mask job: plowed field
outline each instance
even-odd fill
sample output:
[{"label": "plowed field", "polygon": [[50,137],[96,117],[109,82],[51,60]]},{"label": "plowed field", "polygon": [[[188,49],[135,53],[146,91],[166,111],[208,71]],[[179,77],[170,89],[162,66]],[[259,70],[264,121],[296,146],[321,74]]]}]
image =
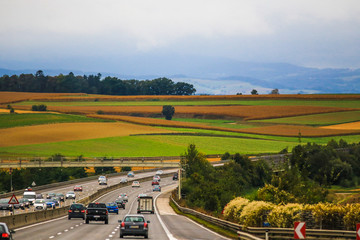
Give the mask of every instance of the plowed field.
[{"label": "plowed field", "polygon": [[167,130],[159,129],[148,126],[144,126],[127,123],[121,123],[118,122],[114,123],[68,123],[52,124],[12,128],[4,129],[0,129],[0,147],[14,146],[32,144],[55,142],[77,140],[101,138],[119,136],[127,136],[131,134],[163,133],[167,133],[172,132]]},{"label": "plowed field", "polygon": [[[241,118],[245,120],[264,119],[286,117],[322,113],[337,112],[355,110],[350,108],[321,107],[309,106],[177,106],[175,109],[175,117],[184,116],[189,117],[200,116],[204,116],[218,118]],[[56,111],[66,113],[93,114],[100,110],[107,114],[134,115],[140,115],[147,116],[156,115],[161,115],[162,106],[82,106],[84,107],[76,106],[52,106],[47,108],[51,111]],[[29,108],[23,107],[24,110]]]},{"label": "plowed field", "polygon": [[360,130],[360,122],[354,122],[352,123],[340,124],[328,126],[321,127],[324,129],[330,129],[347,130]]}]

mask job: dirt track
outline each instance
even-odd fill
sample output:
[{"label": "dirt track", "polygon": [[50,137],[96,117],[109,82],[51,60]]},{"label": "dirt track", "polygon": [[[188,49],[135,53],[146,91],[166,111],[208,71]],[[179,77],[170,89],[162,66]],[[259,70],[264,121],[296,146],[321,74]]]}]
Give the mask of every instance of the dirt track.
[{"label": "dirt track", "polygon": [[168,133],[172,131],[162,129],[158,129],[150,126],[135,125],[130,123],[121,123],[118,122],[114,123],[65,123],[41,125],[0,129],[0,147],[34,144],[65,141],[111,137],[118,136],[127,136],[131,134],[152,133]]}]

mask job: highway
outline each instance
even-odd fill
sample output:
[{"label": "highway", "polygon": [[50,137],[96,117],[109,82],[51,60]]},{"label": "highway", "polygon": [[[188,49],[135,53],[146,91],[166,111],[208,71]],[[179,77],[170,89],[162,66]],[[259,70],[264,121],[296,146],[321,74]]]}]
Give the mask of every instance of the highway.
[{"label": "highway", "polygon": [[[129,201],[126,205],[125,210],[119,210],[119,215],[111,213],[109,217],[109,224],[106,225],[102,222],[90,222],[90,224],[85,224],[83,219],[74,219],[68,220],[67,216],[57,219],[17,229],[13,237],[17,240],[26,239],[46,240],[51,239],[73,239],[77,240],[86,239],[102,239],[107,240],[119,238],[119,225],[118,220],[123,218],[127,213],[136,213],[137,201],[138,194],[143,193],[153,196],[156,200],[157,209],[155,214],[144,214],[146,220],[150,220],[149,229],[149,239],[168,239],[172,240],[179,239],[226,239],[203,228],[185,217],[176,215],[168,205],[168,198],[169,194],[153,193],[150,180],[147,182],[141,182],[141,188],[134,188],[127,186],[109,193],[99,198],[96,202],[113,202],[120,193],[127,193],[129,197]],[[163,192],[175,188],[178,183],[170,177],[161,180],[161,184]],[[94,184],[83,185],[84,189],[89,188],[96,187]],[[138,239],[143,237],[129,237],[124,239]],[[146,173],[152,175],[155,173]],[[119,179],[113,182],[118,182]]]}]

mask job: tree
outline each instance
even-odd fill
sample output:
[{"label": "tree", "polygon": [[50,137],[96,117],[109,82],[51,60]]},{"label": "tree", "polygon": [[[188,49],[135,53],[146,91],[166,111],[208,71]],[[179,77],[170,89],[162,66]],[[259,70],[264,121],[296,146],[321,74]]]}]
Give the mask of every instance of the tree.
[{"label": "tree", "polygon": [[255,89],[254,88],[251,92],[252,95],[258,95],[258,91]]},{"label": "tree", "polygon": [[175,112],[175,108],[173,106],[169,105],[164,105],[163,108],[162,113],[165,117],[166,120],[171,120]]},{"label": "tree", "polygon": [[273,89],[270,94],[276,94],[274,95],[280,94],[279,91],[279,89],[275,88],[277,89]]}]

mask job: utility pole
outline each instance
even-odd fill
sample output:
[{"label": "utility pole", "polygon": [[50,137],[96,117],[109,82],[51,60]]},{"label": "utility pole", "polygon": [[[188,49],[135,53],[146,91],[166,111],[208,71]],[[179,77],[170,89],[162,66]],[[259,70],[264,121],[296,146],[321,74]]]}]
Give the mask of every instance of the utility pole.
[{"label": "utility pole", "polygon": [[10,178],[11,176],[10,181],[10,186],[11,184],[10,192],[14,191],[13,190],[12,181],[12,168],[10,168],[9,170]]},{"label": "utility pole", "polygon": [[178,171],[178,198],[180,201],[181,197],[181,166]]}]

